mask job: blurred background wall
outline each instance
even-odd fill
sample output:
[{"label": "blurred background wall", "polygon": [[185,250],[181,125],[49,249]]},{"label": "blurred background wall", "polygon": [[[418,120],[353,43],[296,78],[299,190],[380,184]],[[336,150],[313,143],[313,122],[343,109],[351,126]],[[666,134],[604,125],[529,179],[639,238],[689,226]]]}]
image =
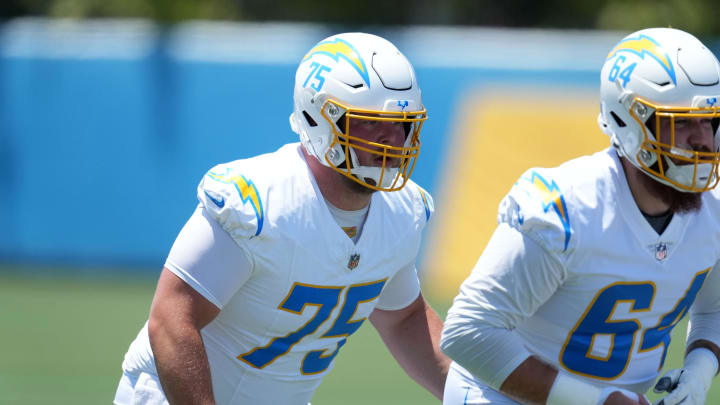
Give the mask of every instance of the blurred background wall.
[{"label": "blurred background wall", "polygon": [[[414,64],[430,119],[423,128],[421,155],[412,178],[435,196],[436,212],[427,231],[419,267],[426,290],[441,311],[446,309],[494,230],[498,202],[521,173],[531,166],[548,166],[607,147],[608,139],[597,128],[599,70],[610,48],[627,33],[648,26],[674,26],[697,34],[718,54],[720,27],[714,20],[713,2],[708,0],[620,1],[575,2],[562,0],[538,1],[419,0],[405,6],[390,2],[358,2],[227,0],[53,0],[6,0],[0,4],[0,309],[0,322],[9,332],[0,348],[0,389],[8,403],[98,403],[113,395],[122,355],[146,316],[153,285],[123,287],[102,277],[130,274],[155,279],[172,242],[196,204],[195,189],[203,174],[215,164],[269,152],[298,138],[288,127],[295,67],[313,43],[335,33],[355,30],[376,33],[394,42]],[[340,381],[369,377],[378,369],[369,362],[360,374],[342,374],[345,358],[366,362],[368,348],[362,345],[362,354],[339,356],[337,368],[328,378],[337,382],[321,386],[319,403],[345,403],[353,396],[362,404],[367,393],[348,394],[354,385]],[[397,391],[396,379],[382,376],[369,383],[377,390]],[[413,384],[401,388],[403,398],[429,399],[412,395]],[[339,384],[338,402],[326,390]],[[51,281],[23,277],[38,273]],[[100,282],[77,282],[79,276]],[[39,380],[49,389],[35,390]]]},{"label": "blurred background wall", "polygon": [[[268,152],[297,139],[288,124],[295,67],[309,47],[338,29],[309,23],[186,21],[163,27],[146,20],[110,19],[78,20],[25,17],[5,22],[0,33],[0,229],[0,260],[14,264],[53,266],[96,272],[109,268],[156,272],[161,266],[173,239],[196,204],[195,187],[204,173],[215,164]],[[392,40],[415,65],[430,118],[423,129],[421,158],[412,177],[435,196],[437,213],[427,235],[420,268],[430,291],[452,297],[493,231],[497,204],[518,176],[529,167],[555,165],[572,157],[599,150],[609,143],[596,127],[598,71],[607,52],[623,35],[614,31],[544,30],[437,26],[372,27],[371,31]]]},{"label": "blurred background wall", "polygon": [[[0,258],[11,263],[76,267],[160,269],[173,239],[196,204],[195,188],[202,175],[214,164],[268,152],[297,138],[288,126],[295,66],[312,44],[334,32],[317,24],[184,22],[164,30],[142,20],[55,20],[27,18],[7,22],[2,29],[0,67],[2,143]],[[435,195],[438,212],[424,250],[424,274],[467,272],[472,262],[456,264],[458,255],[476,257],[493,226],[495,207],[517,176],[529,165],[560,163],[555,149],[577,153],[576,145],[602,144],[605,140],[594,127],[596,70],[619,35],[605,32],[567,32],[418,26],[374,30],[395,42],[414,63],[430,117],[422,132],[422,154],[412,178]],[[570,128],[567,117],[584,113],[585,127]]]},{"label": "blurred background wall", "polygon": [[195,205],[194,188],[204,172],[214,164],[267,152],[297,138],[289,129],[294,69],[306,50],[317,41],[339,31],[362,30],[388,37],[414,62],[430,118],[422,133],[423,149],[414,179],[435,194],[438,212],[426,239],[421,269],[434,288],[452,293],[477,256],[493,227],[496,205],[518,175],[528,166],[556,164],[567,158],[596,150],[608,143],[595,127],[598,73],[607,51],[628,31],[647,26],[677,26],[701,36],[715,49],[720,28],[713,20],[709,0],[550,2],[520,1],[501,2],[460,0],[437,2],[421,0],[404,9],[391,2],[340,3],[320,1],[196,0],[6,0],[0,11],[0,111],[0,263],[92,268],[159,269],[176,234]]}]

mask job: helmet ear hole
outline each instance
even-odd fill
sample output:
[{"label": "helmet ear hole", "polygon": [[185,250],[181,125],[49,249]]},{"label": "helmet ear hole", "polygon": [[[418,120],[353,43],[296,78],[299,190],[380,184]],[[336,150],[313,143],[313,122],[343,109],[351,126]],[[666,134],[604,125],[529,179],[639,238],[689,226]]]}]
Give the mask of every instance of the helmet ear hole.
[{"label": "helmet ear hole", "polygon": [[304,110],[303,109],[302,113],[308,123],[311,127],[315,127],[318,125],[316,121]]},{"label": "helmet ear hole", "polygon": [[625,122],[618,116],[616,115],[614,111],[611,111],[610,113],[613,118],[618,126],[618,127],[622,127],[621,128],[626,126]]}]

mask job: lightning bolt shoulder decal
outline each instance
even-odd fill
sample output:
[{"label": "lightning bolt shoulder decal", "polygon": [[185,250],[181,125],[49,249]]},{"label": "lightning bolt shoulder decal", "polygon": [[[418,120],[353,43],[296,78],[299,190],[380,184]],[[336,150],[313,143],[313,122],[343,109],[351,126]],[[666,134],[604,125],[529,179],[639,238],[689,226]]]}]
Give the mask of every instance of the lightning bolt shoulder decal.
[{"label": "lightning bolt shoulder decal", "polygon": [[254,236],[258,236],[262,230],[264,217],[263,207],[259,193],[254,183],[241,175],[230,175],[230,169],[227,169],[225,173],[208,172],[207,176],[212,179],[222,183],[235,185],[234,186],[240,197],[243,204],[250,203],[255,213],[257,221],[257,230]]},{"label": "lightning bolt shoulder decal", "polygon": [[425,211],[426,219],[426,221],[428,221],[431,215],[431,211],[426,194],[422,189],[419,189],[419,190],[421,196]]},{"label": "lightning bolt shoulder decal", "polygon": [[628,52],[636,55],[643,59],[647,55],[657,61],[668,74],[672,80],[673,84],[677,84],[675,69],[669,56],[657,41],[646,35],[641,34],[636,38],[628,38],[618,43],[610,52],[606,58],[609,59],[622,52]]},{"label": "lightning bolt shoulder decal", "polygon": [[529,183],[534,191],[531,195],[540,197],[543,211],[547,213],[552,208],[557,215],[563,227],[565,235],[564,246],[564,250],[567,250],[568,244],[571,236],[570,221],[564,196],[562,192],[557,185],[554,180],[548,181],[541,175],[533,169],[527,177],[523,176],[514,184],[518,185],[521,182]]}]

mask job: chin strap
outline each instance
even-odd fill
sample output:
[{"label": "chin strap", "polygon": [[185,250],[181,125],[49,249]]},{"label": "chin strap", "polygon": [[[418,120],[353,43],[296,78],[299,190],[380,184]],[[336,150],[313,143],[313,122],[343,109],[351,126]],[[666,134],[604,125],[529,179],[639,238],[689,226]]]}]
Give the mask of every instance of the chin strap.
[{"label": "chin strap", "polygon": [[[359,166],[351,169],[351,173],[367,183],[367,179],[371,179],[374,181],[376,186],[387,188],[394,184],[399,170],[398,168],[385,168],[384,174],[381,167]],[[401,184],[403,179],[398,179],[397,184]],[[379,181],[381,173],[383,174],[382,182]]]}]

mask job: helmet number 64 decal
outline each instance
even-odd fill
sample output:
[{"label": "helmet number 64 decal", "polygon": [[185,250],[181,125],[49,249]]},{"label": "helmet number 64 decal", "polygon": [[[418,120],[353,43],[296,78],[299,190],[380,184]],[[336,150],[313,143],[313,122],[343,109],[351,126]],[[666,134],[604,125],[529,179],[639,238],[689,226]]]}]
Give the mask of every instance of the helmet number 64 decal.
[{"label": "helmet number 64 decal", "polygon": [[626,57],[622,55],[618,55],[612,68],[607,79],[611,82],[615,82],[618,77],[622,80],[622,87],[625,88],[630,79],[630,75],[637,65],[637,63],[633,63],[623,68],[621,64],[625,63]]},{"label": "helmet number 64 decal", "polygon": [[317,62],[312,62],[311,67],[312,69],[310,73],[303,84],[303,87],[307,87],[307,85],[311,78],[316,82],[311,83],[310,87],[319,92],[323,86],[326,78],[321,75],[325,72],[329,72],[333,69],[324,65],[322,65]]}]

